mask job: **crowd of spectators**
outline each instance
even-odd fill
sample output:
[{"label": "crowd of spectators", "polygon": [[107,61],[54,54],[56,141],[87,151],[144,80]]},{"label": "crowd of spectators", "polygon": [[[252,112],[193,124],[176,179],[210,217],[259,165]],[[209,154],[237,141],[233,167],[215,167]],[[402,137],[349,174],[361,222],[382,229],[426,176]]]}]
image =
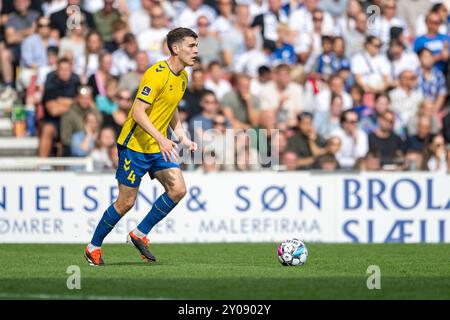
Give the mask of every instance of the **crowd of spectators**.
[{"label": "crowd of spectators", "polygon": [[[126,119],[142,76],[149,66],[169,56],[165,35],[174,27],[191,27],[199,36],[199,59],[194,67],[188,68],[189,84],[179,108],[186,131],[201,140],[202,165],[187,165],[187,169],[208,171],[277,169],[294,170],[421,170],[445,172],[450,169],[450,66],[450,1],[416,0],[193,0],[179,1],[157,0],[1,0],[0,29],[1,103],[22,104],[27,112],[27,129],[23,134],[39,137],[38,156],[92,156],[100,168],[114,168],[117,164],[116,139]],[[272,162],[260,162],[261,154],[270,154]],[[231,143],[225,133],[233,128],[234,136]],[[248,132],[252,130],[258,133],[257,144]]]}]

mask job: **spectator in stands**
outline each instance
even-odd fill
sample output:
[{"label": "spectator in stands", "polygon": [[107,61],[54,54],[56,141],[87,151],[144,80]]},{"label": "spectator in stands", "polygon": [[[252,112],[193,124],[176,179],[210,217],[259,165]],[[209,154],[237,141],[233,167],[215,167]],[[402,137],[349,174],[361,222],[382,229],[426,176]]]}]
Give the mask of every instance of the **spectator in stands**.
[{"label": "spectator in stands", "polygon": [[337,155],[337,158],[341,166],[346,169],[352,168],[357,158],[365,156],[368,150],[368,138],[366,133],[362,129],[358,128],[358,114],[352,110],[346,110],[341,115],[340,121],[341,127],[332,131],[331,135],[340,138],[342,146]]},{"label": "spectator in stands", "polygon": [[181,102],[180,101],[180,106],[185,106],[188,111],[188,121],[193,117],[201,113],[200,99],[206,91],[205,84],[205,73],[203,69],[194,69],[191,75],[192,79],[189,84],[189,87],[186,89],[185,94]]},{"label": "spectator in stands", "polygon": [[378,119],[379,127],[368,136],[369,146],[369,151],[379,155],[380,157],[381,165],[392,164],[398,163],[400,158],[403,156],[402,147],[403,143],[400,137],[393,132],[393,128],[395,120],[395,113],[391,111],[387,111],[383,114],[378,114]]},{"label": "spectator in stands", "polygon": [[118,108],[110,114],[103,113],[103,127],[112,127],[115,131],[116,135],[119,135],[123,125],[127,119],[129,111],[132,105],[132,96],[131,92],[127,89],[120,89],[118,93],[117,100]]},{"label": "spectator in stands", "polygon": [[147,52],[149,60],[149,64],[153,64],[157,62],[158,57],[162,55],[164,50],[163,47],[167,33],[170,31],[167,27],[167,18],[165,14],[164,10],[161,6],[157,5],[153,5],[150,10],[151,26],[142,31],[137,37],[138,44],[140,50]]},{"label": "spectator in stands", "polygon": [[[336,21],[336,27],[339,29],[338,34],[343,36],[347,35],[351,33],[355,30],[357,23],[357,18],[360,13],[363,13],[365,18],[366,16],[363,11],[362,4],[357,0],[349,0],[346,7],[344,12],[338,16],[335,16],[331,13]],[[327,4],[326,9],[322,7],[325,11],[330,12],[329,10],[336,10],[336,7],[334,5],[334,1],[327,0]],[[362,40],[360,50],[362,49],[362,45],[365,37],[363,37]],[[352,55],[346,55],[350,57]]]},{"label": "spectator in stands", "polygon": [[76,95],[80,83],[79,78],[76,74],[72,72],[72,66],[71,61],[65,58],[61,58],[58,62],[56,71],[50,73],[47,77],[44,87],[44,92],[42,100],[44,107],[44,117],[40,125],[39,156],[42,157],[49,157],[52,153],[53,139],[60,140],[60,120],[63,115],[68,112],[73,104],[73,100]]},{"label": "spectator in stands", "polygon": [[425,48],[431,52],[433,56],[433,66],[437,68],[439,71],[444,72],[446,71],[446,67],[449,57],[449,39],[447,35],[439,33],[439,26],[441,22],[441,18],[437,12],[432,12],[432,11],[427,14],[426,18],[426,22],[427,30],[426,34],[418,37],[414,41],[414,51],[420,55],[420,51]]},{"label": "spectator in stands", "polygon": [[175,19],[174,24],[179,27],[184,27],[192,29],[195,29],[196,24],[197,20],[200,16],[206,16],[209,21],[215,21],[216,13],[214,9],[208,5],[203,3],[203,0],[187,0],[186,5]]},{"label": "spectator in stands", "polygon": [[38,69],[38,74],[36,84],[38,86],[38,90],[40,95],[40,97],[36,103],[40,103],[44,89],[45,80],[46,80],[48,74],[56,70],[57,66],[59,51],[58,47],[54,46],[49,46],[47,49],[47,65],[43,66]]},{"label": "spectator in stands", "polygon": [[74,72],[80,76],[82,83],[86,84],[90,76],[92,76],[98,70],[99,66],[99,59],[101,53],[103,49],[103,41],[100,34],[95,31],[91,31],[86,34],[85,41],[86,44],[84,53],[80,56],[75,57],[74,63],[75,61]]},{"label": "spectator in stands", "polygon": [[[417,33],[416,24],[417,26],[417,20],[419,16],[423,15],[423,13],[428,11],[432,3],[428,0],[416,0],[412,6],[410,0],[397,0],[397,7],[398,15],[405,19],[406,22],[411,35],[415,34],[417,36],[422,35],[427,30],[425,26],[422,34]],[[423,20],[425,18],[422,16]]]},{"label": "spectator in stands", "polygon": [[365,93],[375,93],[382,92],[387,89],[390,84],[389,69],[389,63],[387,59],[384,55],[380,54],[380,50],[382,45],[380,39],[371,35],[366,38],[365,49],[361,52],[354,55],[351,60],[351,70],[355,77],[356,84],[358,84],[363,89]]},{"label": "spectator in stands", "polygon": [[378,18],[373,20],[373,24],[371,26],[371,33],[379,38],[385,46],[386,49],[390,41],[390,32],[391,28],[396,27],[402,28],[406,33],[408,37],[408,32],[407,25],[403,18],[399,17],[397,14],[397,8],[395,0],[386,0],[381,3],[381,16]]},{"label": "spectator in stands", "polygon": [[329,111],[317,111],[314,118],[314,126],[319,134],[325,138],[328,138],[333,130],[334,130],[340,126],[340,116],[343,111],[343,99],[341,95],[332,94],[331,99],[331,103]]},{"label": "spectator in stands", "polygon": [[291,31],[288,24],[283,23],[279,23],[277,29],[278,38],[275,42],[275,49],[270,57],[270,61],[271,65],[277,65],[282,63],[286,64],[291,65],[295,64],[296,60],[296,56],[294,47],[289,43],[291,36]]},{"label": "spectator in stands", "polygon": [[344,80],[337,74],[333,74],[328,81],[328,86],[323,88],[314,98],[314,112],[329,112],[330,110],[331,99],[333,95],[337,95],[341,96],[343,105],[343,110],[351,109],[352,105],[352,98],[345,90],[344,84]]},{"label": "spectator in stands", "polygon": [[220,63],[217,61],[212,61],[208,66],[208,78],[205,82],[205,88],[214,92],[214,93],[219,100],[221,100],[225,94],[231,90],[232,88],[229,81],[226,79],[224,79],[224,73]]},{"label": "spectator in stands", "polygon": [[116,148],[116,140],[117,138],[114,129],[110,127],[103,127],[100,131],[94,148],[90,154],[94,162],[94,167],[98,169],[110,169],[114,167],[114,161],[113,163],[114,158],[111,157],[111,148]]},{"label": "spectator in stands", "polygon": [[202,171],[204,173],[217,172],[221,170],[222,165],[217,157],[217,156],[214,150],[208,151],[210,150],[205,150],[203,153],[201,166],[199,167]]},{"label": "spectator in stands", "polygon": [[[68,30],[68,21],[70,26],[71,27],[76,27],[76,23],[81,20],[80,19],[86,22],[89,29],[94,30],[96,29],[94,20],[92,14],[83,9],[80,5],[80,0],[67,0],[67,7],[64,8],[50,15],[50,21],[51,27],[53,31],[52,33],[55,38],[63,38]],[[81,15],[80,17],[73,15]],[[69,19],[70,16],[73,19]]]},{"label": "spectator in stands", "polygon": [[287,151],[283,153],[281,158],[282,160],[281,165],[283,165],[286,171],[296,171],[298,167],[298,155],[293,151]]},{"label": "spectator in stands", "polygon": [[115,76],[121,76],[126,73],[136,69],[136,55],[138,51],[138,47],[137,42],[135,36],[131,33],[126,33],[123,40],[122,48],[117,49],[112,55],[112,65],[111,74]]},{"label": "spectator in stands", "polygon": [[221,102],[225,116],[230,120],[231,124],[234,129],[243,129],[245,130],[257,126],[259,118],[258,113],[260,106],[260,102],[259,98],[251,94],[250,89],[250,77],[244,74],[238,74],[236,77],[236,88],[226,94],[223,98]]},{"label": "spectator in stands", "polygon": [[421,90],[417,86],[417,76],[412,69],[406,69],[400,73],[399,78],[399,86],[393,90],[389,92],[389,96],[391,101],[392,110],[398,113],[401,119],[402,123],[406,124],[409,120],[418,110],[419,106],[423,100],[423,94]]},{"label": "spectator in stands", "polygon": [[144,51],[139,51],[136,55],[136,70],[131,71],[125,74],[120,77],[119,86],[122,89],[126,89],[135,94],[138,89],[141,81],[144,74],[150,66],[150,65],[147,53]]},{"label": "spectator in stands", "polygon": [[392,80],[392,86],[396,87],[399,83],[399,77],[401,73],[407,70],[416,71],[420,66],[420,62],[415,52],[407,50],[405,44],[399,39],[395,38],[390,40],[387,56],[390,63],[390,75]]},{"label": "spectator in stands", "polygon": [[254,78],[251,79],[250,86],[250,90],[253,95],[258,96],[260,95],[262,87],[270,81],[272,80],[272,70],[267,66],[262,66],[258,68],[258,76]]},{"label": "spectator in stands", "polygon": [[332,170],[332,169],[337,170],[341,168],[339,163],[337,160],[337,154],[341,147],[341,140],[337,137],[331,137],[326,140],[324,148],[324,153],[318,156],[315,160],[313,164],[313,169]]},{"label": "spectator in stands", "polygon": [[127,18],[112,6],[116,0],[104,0],[104,6],[102,10],[98,11],[93,14],[93,18],[96,26],[96,29],[101,36],[102,39],[107,43],[111,43],[113,40],[113,30],[112,25],[114,21],[121,19],[125,20]]},{"label": "spectator in stands", "polygon": [[34,33],[26,38],[21,45],[21,52],[20,67],[21,65],[20,79],[21,87],[26,88],[29,86],[32,76],[37,74],[39,68],[45,67],[48,65],[47,52],[48,47],[57,45],[56,40],[50,37],[49,19],[45,17],[40,17],[37,21],[37,32]]},{"label": "spectator in stands", "polygon": [[346,56],[351,58],[357,53],[364,50],[364,45],[366,41],[367,29],[368,24],[367,21],[368,19],[366,14],[362,11],[357,13],[355,17],[355,27],[350,29],[348,32],[343,33],[345,41],[346,52]]},{"label": "spectator in stands", "polygon": [[251,25],[252,28],[256,28],[261,34],[263,40],[267,41],[271,41],[274,46],[278,38],[277,29],[277,24],[282,23],[287,24],[289,21],[288,17],[285,12],[281,7],[281,0],[268,0],[268,9],[263,13],[255,17]]},{"label": "spectator in stands", "polygon": [[408,120],[407,125],[407,132],[408,136],[413,136],[417,134],[417,123],[418,119],[422,116],[430,117],[432,122],[431,132],[433,135],[438,133],[440,126],[438,117],[436,113],[434,113],[433,106],[433,102],[425,98],[420,104],[416,114],[412,115],[410,119]]},{"label": "spectator in stands", "polygon": [[118,109],[118,104],[117,97],[119,92],[119,88],[117,78],[111,77],[106,80],[105,85],[105,95],[96,95],[95,102],[99,111],[103,114],[110,115]]},{"label": "spectator in stands", "polygon": [[106,96],[105,84],[106,80],[112,76],[110,72],[112,68],[112,57],[111,53],[107,52],[102,52],[99,56],[99,67],[94,74],[91,75],[88,80],[88,84],[93,90],[93,96],[95,97],[98,95]]},{"label": "spectator in stands", "polygon": [[292,81],[291,74],[291,69],[289,65],[285,64],[280,64],[274,68],[273,77],[274,80],[267,83],[262,87],[260,97],[262,110],[272,110],[275,112],[277,119],[277,124],[283,128],[291,127],[296,125],[296,117],[303,109],[301,103],[303,100],[303,88],[298,84]]},{"label": "spectator in stands", "polygon": [[60,57],[67,57],[75,62],[80,57],[84,55],[86,48],[86,44],[85,37],[87,33],[86,23],[82,18],[78,25],[67,31],[65,36],[60,40],[59,45],[59,53]]},{"label": "spectator in stands", "polygon": [[[296,10],[290,15],[290,19],[289,23],[292,30],[293,30],[299,35],[302,33],[311,33],[314,29],[314,16],[318,12],[318,8],[319,0],[304,0],[304,6],[303,6]],[[321,25],[320,33],[324,35],[333,35],[334,31],[334,25],[332,16],[326,11],[319,10],[323,15]]]},{"label": "spectator in stands", "polygon": [[131,10],[128,20],[130,30],[133,34],[138,35],[141,33],[146,31],[151,25],[151,21],[150,14],[151,10],[155,7],[154,0],[140,0],[140,5],[139,10]]},{"label": "spectator in stands", "polygon": [[92,88],[88,86],[80,86],[77,90],[77,95],[75,99],[74,104],[67,113],[64,114],[61,118],[61,140],[63,148],[63,156],[70,156],[71,153],[70,148],[72,140],[72,137],[74,133],[82,131],[84,127],[83,118],[85,117],[86,113],[90,112],[96,115],[99,124],[103,123],[102,122],[102,117],[100,113],[96,107],[93,97]]},{"label": "spectator in stands", "polygon": [[14,11],[8,15],[4,27],[5,43],[5,47],[2,48],[0,57],[2,68],[3,80],[7,88],[7,90],[3,92],[2,96],[8,96],[13,94],[14,88],[15,71],[14,67],[19,64],[21,56],[21,43],[29,36],[34,34],[36,27],[36,22],[39,15],[37,11],[30,9],[30,0],[14,0]]},{"label": "spectator in stands", "polygon": [[442,135],[435,135],[432,139],[425,152],[423,164],[424,168],[423,169],[428,171],[446,173],[448,168],[447,161],[446,156],[447,158],[447,152],[444,139]]},{"label": "spectator in stands", "polygon": [[252,146],[249,135],[245,132],[242,131],[236,134],[236,171],[253,171],[261,169],[261,165],[260,164],[257,150]]},{"label": "spectator in stands", "polygon": [[317,134],[315,129],[313,126],[313,117],[312,113],[307,112],[303,112],[297,116],[298,126],[294,135],[288,138],[286,150],[293,151],[298,155],[298,167],[300,170],[311,169],[316,157],[324,153],[323,148],[325,144],[325,139],[321,135]]},{"label": "spectator in stands", "polygon": [[315,67],[313,72],[317,72],[318,76],[325,81],[329,80],[330,75],[334,73],[332,62],[333,58],[332,45],[333,47],[333,40],[330,36],[324,35],[321,39],[321,46],[322,44],[321,52],[314,63]]},{"label": "spectator in stands", "polygon": [[112,24],[113,37],[113,41],[105,43],[105,48],[108,52],[112,53],[114,52],[123,46],[125,35],[129,33],[129,29],[127,23],[120,19],[119,20],[115,20]]},{"label": "spectator in stands", "polygon": [[431,141],[433,136],[431,132],[432,121],[430,116],[420,116],[417,121],[417,134],[412,136],[408,137],[405,143],[404,148],[406,152],[414,151],[419,152],[423,152],[427,148]]},{"label": "spectator in stands", "polygon": [[269,64],[268,56],[264,54],[262,50],[257,45],[257,37],[254,30],[249,28],[244,31],[245,45],[245,51],[235,56],[234,71],[240,73],[245,73],[252,77],[257,77],[258,67]]},{"label": "spectator in stands", "polygon": [[91,111],[87,111],[83,117],[83,131],[80,131],[73,134],[71,141],[71,155],[75,157],[85,157],[89,155],[94,148],[99,132],[100,125],[97,117],[95,113]]},{"label": "spectator in stands", "polygon": [[434,61],[435,61],[431,50],[424,48],[418,52],[421,66],[418,75],[418,84],[419,88],[421,88],[424,98],[432,100],[434,103],[433,111],[437,113],[443,108],[445,100],[447,93],[447,89],[445,83],[445,78],[442,72],[438,69],[433,67]]},{"label": "spectator in stands", "polygon": [[210,31],[210,22],[206,16],[200,16],[197,20],[198,40],[198,44],[199,56],[201,59],[203,68],[207,67],[209,63],[215,60],[222,60],[222,53],[221,44],[217,37],[213,35]]}]

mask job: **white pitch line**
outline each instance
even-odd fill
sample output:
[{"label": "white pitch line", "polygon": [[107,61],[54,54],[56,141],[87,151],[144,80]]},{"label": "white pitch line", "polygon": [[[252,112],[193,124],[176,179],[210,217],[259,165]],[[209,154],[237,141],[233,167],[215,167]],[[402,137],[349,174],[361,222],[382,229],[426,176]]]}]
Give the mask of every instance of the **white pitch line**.
[{"label": "white pitch line", "polygon": [[22,293],[15,294],[11,293],[0,292],[0,298],[32,299],[36,299],[59,300],[63,299],[74,300],[177,300],[172,298],[159,297],[155,298],[147,297],[134,297],[130,296],[126,297],[120,296],[111,296],[89,295],[84,296],[78,295],[74,295],[52,294],[44,294]]}]

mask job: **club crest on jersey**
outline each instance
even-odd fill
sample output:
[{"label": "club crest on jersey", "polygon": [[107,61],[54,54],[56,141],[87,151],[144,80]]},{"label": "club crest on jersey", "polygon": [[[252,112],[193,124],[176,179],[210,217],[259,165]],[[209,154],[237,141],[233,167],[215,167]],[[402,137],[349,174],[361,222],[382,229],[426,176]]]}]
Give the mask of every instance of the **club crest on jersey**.
[{"label": "club crest on jersey", "polygon": [[149,96],[150,93],[152,89],[150,87],[146,86],[144,86],[141,92],[141,94],[145,96]]}]

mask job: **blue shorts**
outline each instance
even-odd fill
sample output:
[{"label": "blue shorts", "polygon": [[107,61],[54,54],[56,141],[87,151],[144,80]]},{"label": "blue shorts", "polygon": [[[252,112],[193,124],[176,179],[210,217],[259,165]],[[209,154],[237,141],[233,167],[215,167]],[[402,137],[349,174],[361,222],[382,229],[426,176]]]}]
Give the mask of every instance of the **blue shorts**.
[{"label": "blue shorts", "polygon": [[179,164],[176,162],[165,161],[161,153],[149,153],[149,154],[137,152],[118,144],[117,144],[119,160],[118,167],[116,173],[116,179],[122,184],[131,187],[139,187],[142,177],[148,172],[151,178],[154,179],[154,173],[157,171],[170,168],[180,168]]}]

